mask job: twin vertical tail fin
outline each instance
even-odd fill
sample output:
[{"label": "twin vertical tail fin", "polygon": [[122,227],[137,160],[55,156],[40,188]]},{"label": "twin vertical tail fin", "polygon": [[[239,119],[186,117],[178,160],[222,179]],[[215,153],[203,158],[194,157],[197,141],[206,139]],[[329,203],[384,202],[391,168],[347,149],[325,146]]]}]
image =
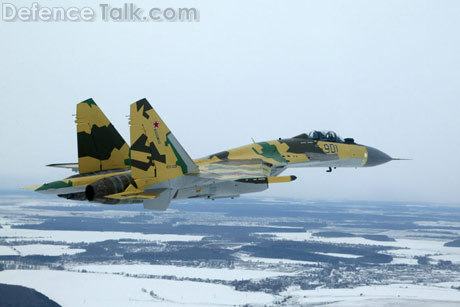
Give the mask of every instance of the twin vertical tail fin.
[{"label": "twin vertical tail fin", "polygon": [[77,104],[77,113],[76,117],[77,129],[78,155],[78,169],[81,174],[99,171],[118,169],[129,167],[130,163],[129,152],[129,146],[114,127],[94,101],[91,98]]},{"label": "twin vertical tail fin", "polygon": [[138,189],[142,190],[146,187],[194,172],[199,169],[171,132],[165,123],[155,111],[146,99],[142,99],[130,105],[130,127],[131,149],[131,164],[132,176],[136,184]]},{"label": "twin vertical tail fin", "polygon": [[[143,99],[130,105],[130,127],[131,149],[131,172],[133,180],[133,184],[129,185],[124,192],[106,196],[110,198],[125,200],[143,200],[145,209],[158,210],[165,211],[168,206],[176,191],[166,181],[185,175],[189,173],[195,172],[199,169],[190,157],[146,99]],[[166,184],[156,186],[151,189],[145,189],[160,183]]]},{"label": "twin vertical tail fin", "polygon": [[[104,197],[122,200],[143,200],[145,209],[160,210],[166,210],[176,191],[166,181],[197,171],[198,167],[190,157],[146,99],[142,99],[130,105],[130,132],[131,144],[129,161],[131,166],[132,183],[123,192],[109,195]],[[95,170],[104,167],[126,167],[125,159],[129,151],[128,147],[110,123],[100,111],[92,100],[79,104],[77,118],[79,137],[79,168],[83,167],[82,161],[85,162],[85,171]],[[91,153],[87,153],[88,149],[84,147],[90,145],[95,148]],[[153,186],[164,182],[164,185]],[[91,108],[97,108],[98,112]],[[106,147],[95,147],[99,145]]]}]

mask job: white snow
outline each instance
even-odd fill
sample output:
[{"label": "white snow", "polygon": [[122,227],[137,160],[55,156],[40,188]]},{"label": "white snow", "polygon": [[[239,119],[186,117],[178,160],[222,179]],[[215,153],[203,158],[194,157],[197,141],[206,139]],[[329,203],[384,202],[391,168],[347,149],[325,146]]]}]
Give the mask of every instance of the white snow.
[{"label": "white snow", "polygon": [[460,256],[457,254],[452,254],[448,253],[446,254],[431,256],[429,257],[432,258],[434,260],[439,260],[450,261],[453,263],[459,264],[460,262]]},{"label": "white snow", "polygon": [[[83,273],[41,270],[8,270],[0,272],[0,283],[16,284],[32,288],[42,293],[63,306],[109,306],[114,307],[123,306],[168,306],[175,305],[200,306],[221,306],[251,304],[255,303],[271,305],[273,296],[265,293],[255,292],[239,292],[228,286],[197,282],[125,277],[120,275]],[[149,295],[151,290],[160,298],[154,298]]]},{"label": "white snow", "polygon": [[319,237],[313,236],[311,232],[293,233],[275,232],[277,233],[266,233],[274,236],[273,240],[313,241],[318,242],[323,242],[341,244],[359,244],[379,246],[391,246],[399,249],[389,250],[385,252],[397,258],[404,259],[408,259],[408,262],[413,262],[412,259],[416,256],[435,255],[435,259],[449,260],[455,263],[460,263],[460,247],[445,247],[446,240],[438,240],[422,238],[418,239],[398,238],[394,242],[390,241],[378,241],[370,240],[360,237],[351,237],[329,238]]},{"label": "white snow", "polygon": [[131,232],[113,232],[91,231],[71,231],[49,230],[21,229],[11,228],[7,226],[0,229],[0,237],[6,237],[8,242],[19,241],[37,241],[35,240],[46,241],[74,243],[85,242],[90,243],[108,240],[131,239],[150,241],[166,242],[167,241],[199,241],[205,236],[191,235],[159,234],[146,234]]},{"label": "white snow", "polygon": [[237,256],[243,261],[266,263],[271,264],[289,264],[310,265],[316,265],[320,263],[318,262],[304,261],[287,259],[273,258],[257,257],[253,257],[246,254],[238,254]]},{"label": "white snow", "polygon": [[398,264],[413,265],[417,265],[417,259],[413,258],[401,258],[393,256],[393,260],[392,260],[391,264]]},{"label": "white snow", "polygon": [[[430,226],[434,227],[438,226],[447,227],[458,227],[460,226],[460,222],[446,221],[418,221],[414,222],[414,224],[422,226]],[[431,232],[431,229],[430,230]],[[444,230],[445,232],[445,229]]]},{"label": "white snow", "polygon": [[83,249],[72,249],[65,245],[38,244],[31,244],[29,245],[23,245],[13,246],[12,248],[20,253],[21,256],[36,255],[58,256],[67,254],[68,255],[72,255],[86,251]]},{"label": "white snow", "polygon": [[331,253],[315,252],[315,254],[317,254],[329,256],[335,257],[348,258],[358,258],[362,256],[358,255],[351,254],[337,253]]},{"label": "white snow", "polygon": [[[316,304],[335,303],[327,306],[406,306],[408,302],[416,300],[421,304],[412,306],[442,306],[442,303],[449,303],[449,306],[455,306],[452,303],[460,304],[460,291],[446,287],[441,287],[437,285],[428,286],[424,286],[408,284],[391,284],[393,285],[371,286],[364,286],[351,289],[325,289],[303,290],[291,288],[281,294],[284,296],[292,295],[296,304]],[[394,302],[391,304],[386,304],[389,302]]]},{"label": "white snow", "polygon": [[136,264],[127,264],[125,265],[87,265],[72,267],[71,270],[80,270],[84,269],[89,272],[104,273],[119,273],[141,275],[153,275],[164,276],[162,275],[174,276],[181,278],[186,277],[191,278],[214,279],[227,280],[260,279],[284,275],[293,275],[293,273],[263,270],[232,269],[224,268],[220,269],[214,268],[210,268],[188,267],[184,266],[162,265]]},{"label": "white snow", "polygon": [[0,256],[7,256],[14,255],[18,255],[18,251],[17,253],[11,246],[0,246]]}]

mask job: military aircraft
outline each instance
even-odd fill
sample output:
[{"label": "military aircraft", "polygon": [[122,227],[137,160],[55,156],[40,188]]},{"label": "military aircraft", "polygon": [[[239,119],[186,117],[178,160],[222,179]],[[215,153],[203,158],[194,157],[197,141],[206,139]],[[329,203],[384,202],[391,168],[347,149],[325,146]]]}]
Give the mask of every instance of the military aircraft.
[{"label": "military aircraft", "polygon": [[34,190],[38,192],[57,195],[69,199],[111,204],[143,203],[145,209],[166,211],[171,200],[197,198],[215,199],[220,198],[234,198],[243,194],[263,191],[269,188],[269,184],[294,181],[296,176],[278,176],[288,168],[307,167],[325,167],[330,172],[332,168],[343,167],[369,167],[379,165],[395,159],[374,148],[358,144],[351,138],[342,139],[334,132],[314,131],[308,134],[303,133],[294,137],[262,142],[257,142],[214,154],[204,158],[194,160],[190,157],[170,130],[145,98],[130,105],[130,131],[131,147],[127,144],[93,100],[89,99],[78,104],[76,117],[78,150],[78,163],[54,164],[48,165],[54,167],[69,168],[79,173],[65,179],[44,184]]}]

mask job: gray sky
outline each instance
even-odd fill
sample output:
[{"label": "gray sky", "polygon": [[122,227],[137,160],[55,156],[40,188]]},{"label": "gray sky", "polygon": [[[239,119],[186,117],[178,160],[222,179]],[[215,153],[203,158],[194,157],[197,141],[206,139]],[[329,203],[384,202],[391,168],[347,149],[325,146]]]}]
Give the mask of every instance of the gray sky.
[{"label": "gray sky", "polygon": [[[291,169],[284,174],[297,174],[298,180],[292,183],[272,185],[263,195],[295,196],[309,199],[350,200],[386,200],[460,202],[460,123],[460,1],[258,1],[134,1],[139,8],[195,7],[200,10],[200,23],[162,23],[68,22],[0,22],[0,100],[2,111],[0,135],[2,140],[0,182],[4,189],[61,179],[71,172],[44,167],[51,162],[76,162],[75,104],[91,96],[129,143],[128,113],[130,103],[144,97],[153,105],[192,157],[196,158],[251,142],[251,136],[257,141],[293,136],[312,129],[334,130],[343,137],[354,137],[357,142],[375,147],[395,157],[413,158],[413,161],[398,161],[368,169],[340,169],[328,175],[324,169]],[[82,7],[86,3],[98,10],[96,2],[60,1],[68,6]],[[59,2],[42,0],[41,6],[56,6]],[[14,1],[16,5],[30,6],[32,2]]]}]

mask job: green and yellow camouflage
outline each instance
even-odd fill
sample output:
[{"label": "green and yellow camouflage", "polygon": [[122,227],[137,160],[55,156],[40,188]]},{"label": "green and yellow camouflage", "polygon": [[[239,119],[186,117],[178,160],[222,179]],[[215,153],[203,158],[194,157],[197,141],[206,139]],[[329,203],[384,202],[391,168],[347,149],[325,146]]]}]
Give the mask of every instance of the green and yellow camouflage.
[{"label": "green and yellow camouflage", "polygon": [[329,172],[338,167],[366,167],[379,165],[395,159],[374,148],[358,144],[352,139],[341,139],[334,131],[313,131],[308,134],[304,133],[293,137],[254,143],[216,153],[204,158],[192,160],[171,131],[146,99],[142,99],[130,105],[130,148],[91,98],[77,105],[78,164],[53,164],[49,166],[78,169],[79,174],[34,188],[36,192],[56,194],[61,197],[76,200],[85,200],[107,204],[130,203],[143,202],[146,209],[166,210],[171,200],[178,199],[203,198],[212,199],[228,197],[232,198],[248,193],[260,192],[267,189],[269,184],[294,181],[297,177],[292,175],[280,176],[287,169],[299,167],[324,167]]},{"label": "green and yellow camouflage", "polygon": [[129,151],[129,147],[118,132],[99,108],[94,101],[90,98],[78,104],[76,117],[77,129],[78,157],[78,167],[81,174],[99,171],[118,169],[130,166]]}]

